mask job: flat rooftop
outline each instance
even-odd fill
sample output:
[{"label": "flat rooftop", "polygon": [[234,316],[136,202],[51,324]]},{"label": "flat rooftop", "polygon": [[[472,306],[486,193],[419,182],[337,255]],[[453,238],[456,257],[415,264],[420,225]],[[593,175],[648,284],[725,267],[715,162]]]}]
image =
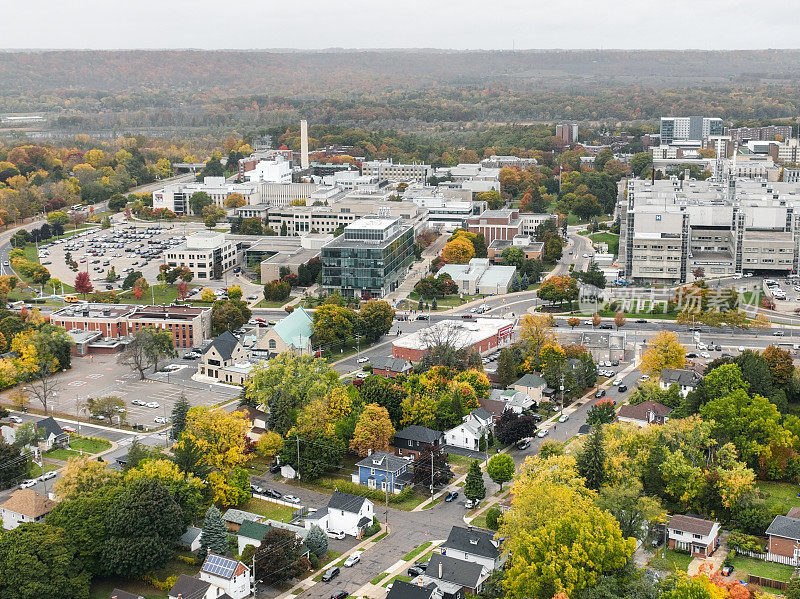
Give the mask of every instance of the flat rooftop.
[{"label": "flat rooftop", "polygon": [[378,217],[373,218],[367,217],[363,217],[360,219],[355,221],[347,226],[346,229],[353,230],[363,230],[386,229],[394,225],[399,219],[399,217],[384,217],[386,218]]},{"label": "flat rooftop", "polygon": [[507,327],[513,327],[513,321],[508,319],[490,318],[478,318],[473,321],[459,320],[447,320],[441,321],[430,327],[402,337],[393,342],[393,346],[410,349],[425,350],[444,338],[449,338],[453,345],[460,348],[471,346],[498,333],[498,331]]}]

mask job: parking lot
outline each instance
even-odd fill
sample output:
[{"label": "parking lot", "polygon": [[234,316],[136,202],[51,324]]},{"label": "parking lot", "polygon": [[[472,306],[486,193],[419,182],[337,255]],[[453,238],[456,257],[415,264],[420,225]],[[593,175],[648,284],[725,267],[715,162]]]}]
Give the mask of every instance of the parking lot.
[{"label": "parking lot", "polygon": [[[116,225],[110,229],[93,229],[40,246],[39,251],[40,262],[48,267],[53,277],[66,281],[74,280],[75,274],[66,263],[66,252],[78,263],[79,271],[88,271],[97,290],[119,289],[127,274],[139,270],[150,283],[156,282],[160,265],[164,263],[163,251],[186,240],[186,231],[183,225],[170,224],[158,225],[152,224],[140,226],[131,225]],[[116,282],[106,282],[106,275],[113,266],[117,275]]]},{"label": "parking lot", "polygon": [[[49,403],[50,410],[69,416],[90,417],[84,406],[89,397],[118,396],[126,402],[126,422],[131,425],[138,424],[151,429],[163,425],[155,422],[156,417],[168,418],[175,404],[183,393],[192,406],[214,405],[236,397],[240,390],[221,385],[199,385],[187,386],[186,382],[177,377],[170,383],[163,380],[140,380],[138,372],[131,371],[128,367],[118,364],[116,355],[100,355],[73,359],[71,369],[54,376],[58,382],[54,394]],[[132,404],[133,400],[157,403],[158,407],[137,406]],[[31,407],[41,409],[41,405],[31,397]],[[119,424],[115,417],[113,424]],[[107,425],[111,423],[97,421]]]}]

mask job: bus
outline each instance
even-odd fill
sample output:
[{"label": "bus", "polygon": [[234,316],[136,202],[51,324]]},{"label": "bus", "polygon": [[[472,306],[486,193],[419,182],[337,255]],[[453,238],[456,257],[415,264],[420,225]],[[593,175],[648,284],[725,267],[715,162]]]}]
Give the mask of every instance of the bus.
[{"label": "bus", "polygon": [[76,204],[71,206],[71,210],[74,211],[79,211],[83,210],[84,206],[81,204]]},{"label": "bus", "polygon": [[65,296],[64,297],[64,302],[67,303],[75,303],[79,302],[79,298],[77,296],[73,295],[67,295]]}]

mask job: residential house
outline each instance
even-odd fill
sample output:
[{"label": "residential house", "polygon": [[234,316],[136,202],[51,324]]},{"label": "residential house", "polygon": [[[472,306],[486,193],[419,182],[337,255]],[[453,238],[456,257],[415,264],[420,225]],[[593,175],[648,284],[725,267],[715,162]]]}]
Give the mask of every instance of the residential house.
[{"label": "residential house", "polygon": [[200,569],[199,578],[203,581],[207,582],[221,590],[233,599],[243,599],[251,595],[250,568],[240,561],[215,554],[209,553]]},{"label": "residential house", "polygon": [[371,363],[372,367],[372,374],[389,378],[394,378],[399,375],[406,375],[411,373],[413,367],[411,363],[407,360],[390,356],[380,356],[372,359]]},{"label": "residential house", "polygon": [[193,526],[189,526],[184,534],[180,538],[178,542],[179,546],[190,551],[195,552],[199,550],[201,546],[201,536],[202,530]]},{"label": "residential house", "polygon": [[48,417],[36,422],[36,427],[37,431],[41,431],[42,437],[40,444],[46,451],[56,446],[66,444],[69,436],[63,430],[53,417]]},{"label": "residential house", "polygon": [[785,557],[797,559],[800,558],[800,518],[793,516],[791,509],[788,516],[777,515],[767,529],[766,534],[768,538],[768,553]]},{"label": "residential house", "polygon": [[110,595],[110,599],[144,599],[144,597],[127,591],[115,588]]},{"label": "residential house", "polygon": [[266,352],[270,357],[289,351],[301,354],[308,354],[312,353],[311,337],[313,330],[313,319],[302,307],[297,306],[291,313],[278,322],[264,334],[255,346],[256,352]]},{"label": "residential house", "polygon": [[377,451],[356,463],[357,471],[351,475],[352,482],[374,489],[385,490],[395,494],[399,493],[407,486],[411,486],[411,477],[408,460],[396,456],[383,451]]},{"label": "residential house", "polygon": [[662,425],[669,419],[668,416],[673,410],[667,406],[651,400],[649,400],[636,405],[624,405],[620,407],[617,413],[617,420],[620,422],[627,422],[643,428],[652,424]]},{"label": "residential house", "polygon": [[532,400],[538,404],[542,399],[544,390],[547,388],[547,383],[541,376],[529,373],[525,375],[511,385],[511,388],[519,392],[527,394]]},{"label": "residential house", "polygon": [[[230,380],[226,380],[225,369],[243,363],[247,363],[248,352],[233,333],[226,330],[204,348],[202,356],[198,365],[198,374],[225,382],[237,383]],[[228,378],[236,378],[229,375]]]},{"label": "residential house", "polygon": [[251,441],[256,442],[266,431],[267,413],[262,410],[248,406],[243,406],[236,411],[246,415],[251,425],[250,429],[246,435]]},{"label": "residential house", "polygon": [[[299,526],[268,519],[262,522],[255,522],[251,520],[247,520],[243,521],[237,533],[239,551],[240,555],[247,545],[251,545],[258,547],[266,534],[270,530],[276,528],[293,532],[299,540],[304,541],[308,533],[308,529]],[[304,555],[309,554],[306,548]]]},{"label": "residential house", "polygon": [[459,597],[450,597],[444,598],[441,592],[435,583],[431,582],[424,586],[400,580],[395,580],[391,588],[386,596],[386,599],[464,599],[463,594]]},{"label": "residential house", "polygon": [[47,514],[55,507],[56,503],[45,496],[29,488],[14,491],[9,498],[0,507],[0,516],[4,530],[12,530],[24,523],[35,522],[43,522]]},{"label": "residential house", "polygon": [[481,592],[483,583],[491,574],[490,570],[480,563],[466,561],[451,556],[438,553],[432,553],[423,581],[430,579],[438,584],[442,582],[453,584],[461,588],[462,592],[476,595]]},{"label": "residential house", "polygon": [[434,449],[443,445],[444,441],[443,435],[440,431],[436,431],[429,428],[417,425],[412,425],[400,431],[396,432],[390,444],[395,448],[395,455],[409,457],[415,460],[419,457],[419,454],[427,449]]},{"label": "residential house", "polygon": [[708,557],[714,552],[719,544],[720,525],[716,522],[688,515],[673,515],[667,525],[669,548],[689,551],[692,556]]},{"label": "residential house", "polygon": [[480,564],[490,571],[500,568],[504,560],[500,550],[499,543],[494,537],[495,533],[469,527],[453,526],[447,540],[440,546],[441,554],[468,562]]},{"label": "residential house", "polygon": [[256,522],[262,522],[266,519],[261,515],[241,510],[234,508],[230,508],[223,514],[223,518],[225,521],[228,529],[233,532],[238,532],[241,525],[245,520],[250,520]]},{"label": "residential house", "polygon": [[459,425],[445,432],[445,443],[450,446],[477,451],[480,449],[480,440],[487,435],[491,430],[493,419],[490,413],[482,408],[477,408],[464,417],[463,422]]},{"label": "residential house", "polygon": [[346,534],[359,538],[363,536],[365,530],[373,523],[374,515],[374,505],[370,500],[362,497],[342,492],[336,490],[333,494],[326,507],[307,517],[304,524],[308,528],[315,524],[324,530],[333,530],[342,531]]},{"label": "residential house", "polygon": [[662,390],[667,390],[673,384],[677,384],[682,397],[686,397],[690,391],[695,390],[703,378],[698,373],[693,370],[685,369],[663,369],[659,378],[659,385]]},{"label": "residential house", "polygon": [[[527,393],[521,392],[513,388],[505,390],[493,389],[490,394],[490,399],[501,403],[503,407],[499,414],[506,410],[510,410],[515,413],[520,414],[524,411],[535,408],[535,402]],[[491,412],[493,410],[486,410]]]},{"label": "residential house", "polygon": [[220,599],[218,589],[212,586],[209,582],[184,574],[180,574],[177,580],[168,593],[169,599],[185,599],[189,598],[196,599]]}]

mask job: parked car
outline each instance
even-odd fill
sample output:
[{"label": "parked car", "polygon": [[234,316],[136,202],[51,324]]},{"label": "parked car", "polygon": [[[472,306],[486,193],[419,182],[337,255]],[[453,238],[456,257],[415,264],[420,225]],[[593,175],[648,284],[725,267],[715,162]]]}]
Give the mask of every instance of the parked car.
[{"label": "parked car", "polygon": [[327,535],[333,539],[342,540],[344,539],[346,535],[345,535],[344,531],[334,529],[331,529],[327,530]]},{"label": "parked car", "polygon": [[332,567],[325,571],[322,576],[321,580],[324,582],[328,582],[340,574],[340,569],[337,567]]},{"label": "parked car", "polygon": [[520,450],[524,450],[530,447],[530,440],[528,439],[520,439],[516,444],[517,449]]},{"label": "parked car", "polygon": [[626,392],[628,389],[627,385],[622,384],[618,386],[618,392]]},{"label": "parked car", "polygon": [[37,483],[37,479],[30,479],[23,481],[20,485],[20,489],[24,489],[32,487]]},{"label": "parked car", "polygon": [[253,484],[251,483],[250,487],[252,492],[260,494],[264,494],[265,490],[257,484]]},{"label": "parked car", "polygon": [[549,429],[541,428],[537,433],[537,437],[539,438],[543,438],[548,435],[548,433]]},{"label": "parked car", "polygon": [[450,491],[445,498],[445,502],[451,502],[454,500],[458,497],[459,493],[454,491]]},{"label": "parked car", "polygon": [[360,552],[356,552],[352,554],[345,560],[343,565],[346,567],[351,567],[360,562]]},{"label": "parked car", "polygon": [[361,357],[357,359],[357,363],[362,364],[370,361],[370,358],[366,357]]},{"label": "parked car", "polygon": [[416,318],[416,320],[429,320],[429,315],[425,314],[419,314]]},{"label": "parked car", "polygon": [[147,402],[145,405],[146,407],[151,408],[156,408],[160,407],[160,404],[157,402]]},{"label": "parked car", "polygon": [[44,481],[49,480],[56,477],[57,473],[54,471],[50,471],[45,473],[39,477],[39,480]]},{"label": "parked car", "polygon": [[264,494],[275,499],[280,499],[282,498],[282,494],[275,490],[270,488],[266,488],[264,491]]},{"label": "parked car", "polygon": [[17,424],[21,424],[24,420],[20,417],[15,415],[12,415],[7,418],[12,422]]},{"label": "parked car", "polygon": [[338,592],[332,595],[331,595],[330,599],[348,599],[346,598],[350,596],[348,595],[350,594],[345,591],[338,591]]},{"label": "parked car", "polygon": [[780,337],[785,336],[785,332],[781,330],[778,330],[773,333],[773,336],[778,336]]},{"label": "parked car", "polygon": [[420,566],[414,565],[410,567],[409,568],[407,572],[408,576],[413,577],[422,575],[425,571],[418,567]]},{"label": "parked car", "polygon": [[561,423],[567,422],[569,419],[569,415],[567,414],[563,414],[558,418],[558,422]]},{"label": "parked car", "polygon": [[138,399],[134,399],[130,401],[132,405],[141,406],[145,406],[146,404],[147,403],[143,401]]},{"label": "parked car", "polygon": [[595,398],[601,398],[605,396],[606,395],[606,391],[603,389],[598,389],[596,393],[595,394]]},{"label": "parked car", "polygon": [[470,499],[466,499],[464,504],[466,509],[471,509],[476,507],[479,503],[479,501],[474,501]]},{"label": "parked car", "polygon": [[297,497],[292,495],[285,495],[283,498],[285,501],[296,504],[299,504],[301,500]]}]

